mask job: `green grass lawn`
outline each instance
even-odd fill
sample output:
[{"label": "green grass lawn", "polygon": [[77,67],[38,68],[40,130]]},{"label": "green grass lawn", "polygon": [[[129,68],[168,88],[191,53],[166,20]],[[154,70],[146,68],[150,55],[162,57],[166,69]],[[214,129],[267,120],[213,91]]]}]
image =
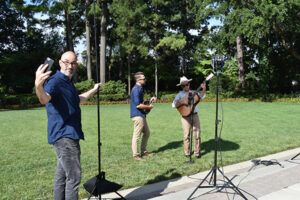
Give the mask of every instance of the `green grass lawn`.
[{"label": "green grass lawn", "polygon": [[[182,140],[183,136],[179,114],[176,109],[172,109],[170,103],[155,104],[155,107],[147,117],[151,133],[148,145],[148,151],[157,153],[154,157],[147,158],[147,162],[133,161],[131,147],[133,123],[129,117],[129,105],[104,105],[100,107],[101,119],[101,140],[102,144],[101,151],[101,161],[102,170],[106,172],[106,179],[123,185],[123,189],[195,173],[209,169],[213,166],[214,158],[215,113],[215,103],[207,103],[201,102],[199,106],[199,112],[202,142],[201,147],[202,158],[195,160],[195,165],[183,164],[187,160],[184,156]],[[46,132],[47,120],[45,108],[8,111],[0,111],[0,132],[1,136],[0,145],[0,199],[53,199],[52,192],[56,163],[56,157],[52,146],[48,145]],[[224,121],[222,132],[223,165],[227,165],[300,146],[300,103],[275,103],[241,102],[239,103],[223,103]],[[97,147],[97,106],[82,106],[82,123],[86,141],[81,141],[82,183],[80,189],[80,198],[88,197],[88,193],[84,189],[82,184],[98,174]],[[221,108],[218,115],[221,120]]]}]

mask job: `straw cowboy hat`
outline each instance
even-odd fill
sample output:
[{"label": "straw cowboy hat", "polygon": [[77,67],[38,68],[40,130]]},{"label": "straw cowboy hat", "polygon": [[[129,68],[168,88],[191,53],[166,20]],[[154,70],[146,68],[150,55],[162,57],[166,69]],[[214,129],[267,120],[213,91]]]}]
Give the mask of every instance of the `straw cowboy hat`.
[{"label": "straw cowboy hat", "polygon": [[183,75],[180,79],[180,83],[175,86],[180,86],[189,82],[193,80],[192,79],[188,79],[184,76]]}]

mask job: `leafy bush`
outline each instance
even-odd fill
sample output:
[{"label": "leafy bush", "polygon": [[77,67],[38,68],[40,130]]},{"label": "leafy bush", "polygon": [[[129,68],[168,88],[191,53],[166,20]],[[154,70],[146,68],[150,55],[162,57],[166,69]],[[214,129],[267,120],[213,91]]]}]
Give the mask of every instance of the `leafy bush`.
[{"label": "leafy bush", "polygon": [[[235,90],[237,84],[236,80],[232,80],[226,76],[220,76],[219,79],[219,91],[220,93],[225,92],[231,92]],[[209,89],[212,93],[216,93],[217,85],[216,87],[217,81],[216,76],[209,81]]]},{"label": "leafy bush", "polygon": [[102,94],[124,94],[126,91],[126,85],[119,80],[117,81],[109,81],[103,84],[102,90],[99,92]]},{"label": "leafy bush", "polygon": [[5,98],[6,95],[2,93],[0,93],[0,107],[4,107],[6,104],[6,96]]},{"label": "leafy bush", "polygon": [[[119,79],[118,81],[109,81],[103,84],[102,87],[102,88],[99,93],[100,95],[100,100],[103,101],[118,101],[126,99],[128,97],[126,94],[126,84],[122,83]],[[94,82],[93,80],[87,80],[85,81],[79,82],[75,84],[76,89],[78,93],[79,94],[83,93],[93,88],[95,83]],[[95,94],[94,96],[93,96],[88,100],[91,102],[97,101],[96,100],[97,98]]]},{"label": "leafy bush", "polygon": [[247,90],[253,91],[255,90],[257,91],[259,87],[258,84],[258,78],[255,74],[254,72],[250,71],[247,75],[246,73],[245,80]]},{"label": "leafy bush", "polygon": [[22,107],[25,107],[29,105],[39,104],[39,101],[36,95],[34,94],[22,94],[18,95],[0,95],[0,107],[3,108],[4,108],[11,105],[18,105]]},{"label": "leafy bush", "polygon": [[120,80],[116,81],[109,81],[103,84],[102,89],[100,92],[100,99],[104,101],[114,101],[123,100],[129,97],[128,96],[126,93],[126,84],[121,82]]},{"label": "leafy bush", "polygon": [[79,94],[83,93],[93,88],[94,86],[94,81],[92,80],[87,80],[85,81],[80,82],[76,83],[75,82],[75,86],[78,93]]},{"label": "leafy bush", "polygon": [[169,94],[164,94],[160,96],[160,100],[167,101],[173,101],[174,100],[177,93],[173,93]]},{"label": "leafy bush", "polygon": [[103,101],[118,101],[123,100],[127,97],[124,97],[127,95],[121,94],[104,94],[100,95],[100,100]]}]

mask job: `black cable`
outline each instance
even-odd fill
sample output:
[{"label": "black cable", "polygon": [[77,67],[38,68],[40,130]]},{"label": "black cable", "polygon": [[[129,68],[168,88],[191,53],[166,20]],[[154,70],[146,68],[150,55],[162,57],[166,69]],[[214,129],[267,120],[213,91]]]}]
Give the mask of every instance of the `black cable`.
[{"label": "black cable", "polygon": [[279,163],[276,159],[266,160],[261,160],[257,159],[259,160],[252,160],[252,161],[254,164],[256,166],[261,164],[267,166],[274,165],[278,165],[282,167],[283,168],[285,167]]}]

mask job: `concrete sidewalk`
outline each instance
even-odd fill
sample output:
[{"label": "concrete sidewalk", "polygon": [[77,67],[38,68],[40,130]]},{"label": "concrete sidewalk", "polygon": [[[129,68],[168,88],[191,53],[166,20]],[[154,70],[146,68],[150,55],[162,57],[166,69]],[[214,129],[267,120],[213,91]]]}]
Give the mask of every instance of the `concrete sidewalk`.
[{"label": "concrete sidewalk", "polygon": [[[276,164],[267,166],[262,164],[256,165],[251,160],[236,164],[220,168],[221,172],[223,169],[225,175],[238,189],[247,199],[270,200],[300,200],[300,155],[293,160],[290,159],[300,152],[300,148],[298,148],[259,158],[253,159],[263,161],[277,160],[279,164]],[[203,186],[213,186],[212,183],[208,185],[211,175],[207,177],[201,187],[198,187],[202,181],[208,174],[211,170],[192,175],[143,186],[124,190],[117,192],[128,200],[142,200],[146,199],[157,200],[182,200],[186,199],[205,200],[226,200],[231,199],[237,200],[244,199],[235,191],[230,187],[222,188],[224,182],[229,183],[218,171],[217,176],[217,187],[203,188]],[[102,199],[108,200],[121,198],[115,193],[103,194]],[[220,188],[220,192],[216,190]]]}]

